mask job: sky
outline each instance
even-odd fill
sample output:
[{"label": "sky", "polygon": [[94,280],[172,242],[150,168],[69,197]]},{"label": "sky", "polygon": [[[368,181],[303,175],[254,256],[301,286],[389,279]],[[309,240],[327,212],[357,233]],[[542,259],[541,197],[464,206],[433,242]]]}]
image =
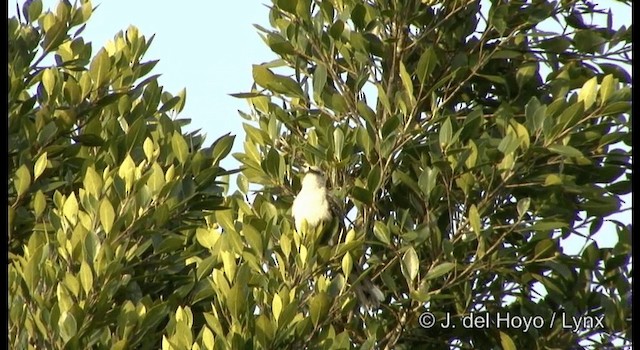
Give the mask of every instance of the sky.
[{"label": "sky", "polygon": [[[176,94],[185,87],[187,91],[186,105],[179,117],[191,119],[191,126],[182,131],[201,130],[206,136],[205,145],[209,145],[221,135],[229,133],[237,135],[232,152],[241,152],[244,139],[243,122],[237,111],[249,112],[246,100],[230,97],[230,93],[250,91],[252,82],[252,65],[272,60],[276,57],[259,36],[254,24],[269,28],[267,0],[214,1],[210,0],[166,1],[150,0],[94,0],[92,5],[97,6],[82,35],[85,41],[92,41],[94,54],[120,31],[134,24],[147,39],[155,33],[154,41],[145,55],[147,60],[160,60],[151,74],[160,74],[159,84],[172,94]],[[631,23],[631,13],[626,6],[619,5],[615,0],[597,2],[600,8],[612,7],[614,28]],[[617,239],[605,225],[596,238],[600,245],[611,247]],[[575,238],[565,245],[565,253],[577,253],[585,240]],[[16,15],[16,3],[22,6],[23,1],[9,0],[9,16]],[[631,213],[627,211],[615,217],[623,223],[631,223]],[[239,164],[230,156],[222,161],[222,166],[232,168]],[[59,3],[54,0],[43,0],[45,10]],[[625,197],[627,208],[631,205],[631,195]],[[230,188],[235,188],[233,180]]]}]

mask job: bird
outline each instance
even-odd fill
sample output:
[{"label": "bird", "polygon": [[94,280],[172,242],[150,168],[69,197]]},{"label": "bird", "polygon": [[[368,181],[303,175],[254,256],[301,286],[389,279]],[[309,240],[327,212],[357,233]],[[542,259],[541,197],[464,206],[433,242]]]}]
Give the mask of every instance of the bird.
[{"label": "bird", "polygon": [[306,229],[314,229],[322,223],[331,220],[332,215],[329,195],[326,186],[326,178],[323,172],[316,166],[311,166],[304,164],[303,169],[305,174],[302,180],[302,185],[301,189],[294,199],[292,209],[292,213],[296,230],[299,234],[303,232],[303,226],[306,221]]},{"label": "bird", "polygon": [[[330,196],[326,186],[326,178],[321,169],[316,166],[311,166],[305,163],[302,168],[304,175],[302,182],[302,187],[294,199],[292,207],[292,214],[296,231],[300,234],[304,234],[306,230],[314,230],[320,225],[328,222],[334,218],[339,219],[341,215],[334,200]],[[374,285],[367,276],[359,282],[355,289],[356,294],[365,307],[377,306],[385,298],[380,289]],[[360,276],[363,272],[362,268],[357,262],[354,266],[355,276],[350,277]],[[340,230],[344,230],[345,228],[341,220],[337,220],[341,223]]]}]

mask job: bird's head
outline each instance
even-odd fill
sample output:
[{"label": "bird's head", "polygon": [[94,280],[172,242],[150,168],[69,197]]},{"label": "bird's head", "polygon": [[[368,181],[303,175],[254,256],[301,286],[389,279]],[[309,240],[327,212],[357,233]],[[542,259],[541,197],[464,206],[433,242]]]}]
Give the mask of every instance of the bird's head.
[{"label": "bird's head", "polygon": [[302,181],[302,187],[323,187],[326,183],[326,179],[324,173],[320,168],[316,166],[312,166],[306,163],[302,167],[302,172],[304,173],[304,177]]}]

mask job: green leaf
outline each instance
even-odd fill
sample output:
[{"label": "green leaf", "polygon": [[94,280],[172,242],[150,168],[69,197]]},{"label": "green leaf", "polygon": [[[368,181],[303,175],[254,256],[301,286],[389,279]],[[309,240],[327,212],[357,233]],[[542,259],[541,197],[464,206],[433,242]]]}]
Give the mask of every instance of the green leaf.
[{"label": "green leaf", "polygon": [[595,102],[597,94],[597,77],[595,76],[585,82],[578,94],[578,101],[584,101],[584,109],[586,110],[590,108]]},{"label": "green leaf", "polygon": [[43,173],[47,166],[48,161],[47,157],[47,153],[45,150],[37,160],[34,166],[34,180],[36,179]]},{"label": "green leaf", "polygon": [[501,331],[499,332],[501,345],[502,346],[502,350],[516,350],[517,348],[515,344],[509,335],[504,332]]},{"label": "green leaf", "polygon": [[400,63],[400,71],[399,69],[401,79],[405,90],[409,95],[409,96],[413,96],[413,84],[411,78],[411,77],[407,71],[405,66],[403,62],[401,60]]},{"label": "green leaf", "polygon": [[65,342],[69,341],[73,337],[77,334],[77,323],[74,317],[71,313],[67,311],[63,311],[60,316],[58,323],[58,327],[60,331],[60,335]]},{"label": "green leaf", "polygon": [[171,144],[173,152],[180,163],[183,164],[187,161],[189,152],[188,146],[183,136],[179,132],[174,132],[171,140]]},{"label": "green leaf", "polygon": [[532,231],[539,231],[546,232],[561,228],[568,227],[568,224],[564,222],[558,221],[539,221],[541,222],[536,222],[536,223],[527,228],[527,230]]},{"label": "green leaf", "polygon": [[259,85],[274,92],[286,95],[286,96],[293,97],[304,98],[304,92],[297,82],[290,78],[272,73],[268,68],[263,65],[253,65],[253,77],[255,82]]},{"label": "green leaf", "polygon": [[506,79],[501,76],[494,75],[480,74],[476,74],[476,75],[489,81],[495,83],[503,85],[507,85]]},{"label": "green leaf", "polygon": [[482,235],[481,234],[481,226],[480,217],[477,208],[475,204],[470,205],[469,214],[469,221],[473,230],[476,234],[478,236]]},{"label": "green leaf", "polygon": [[584,156],[581,151],[571,146],[558,144],[554,144],[549,146],[548,145],[548,150],[555,153],[568,157],[574,157],[579,158]]},{"label": "green leaf", "polygon": [[90,67],[89,72],[93,81],[94,87],[101,87],[107,80],[111,67],[110,57],[109,56],[105,49],[101,49],[96,55],[92,61]]},{"label": "green leaf", "polygon": [[438,63],[437,56],[432,45],[428,49],[423,52],[418,62],[416,69],[416,73],[419,80],[422,85],[427,84],[427,79],[436,67]]},{"label": "green leaf", "polygon": [[295,48],[290,42],[286,40],[281,36],[277,34],[273,33],[268,33],[266,42],[273,52],[281,56],[295,54]]},{"label": "green leaf", "polygon": [[67,30],[66,24],[62,21],[56,20],[54,24],[46,30],[43,43],[44,52],[48,53],[56,49],[64,40],[66,38]]},{"label": "green leaf", "polygon": [[90,194],[94,196],[95,198],[99,198],[101,194],[103,184],[102,177],[98,174],[93,166],[89,166],[86,171],[85,176],[83,182],[84,189]]},{"label": "green leaf", "polygon": [[155,147],[154,142],[150,139],[152,138],[147,137],[143,143],[143,151],[148,162],[151,162],[153,155]]},{"label": "green leaf", "polygon": [[90,267],[87,262],[83,260],[81,264],[79,274],[80,282],[87,296],[90,293],[93,287],[93,275]]},{"label": "green leaf", "polygon": [[246,240],[247,245],[255,251],[258,256],[262,258],[264,248],[263,235],[253,226],[245,223],[242,229],[242,233]]},{"label": "green leaf", "polygon": [[419,259],[417,254],[415,250],[411,245],[403,255],[401,269],[404,276],[408,282],[413,282],[418,275],[419,267]]},{"label": "green leaf", "polygon": [[384,108],[385,112],[390,113],[391,113],[390,101],[382,85],[383,84],[376,84],[377,92],[377,96],[378,102],[380,102]]},{"label": "green leaf", "polygon": [[333,133],[334,153],[335,156],[338,161],[342,161],[342,152],[344,145],[344,135],[343,131],[339,128],[336,128]]},{"label": "green leaf", "polygon": [[418,184],[422,192],[426,197],[427,199],[430,198],[431,193],[435,187],[438,179],[439,172],[438,168],[432,168],[426,167],[420,175],[418,180]]},{"label": "green leaf", "polygon": [[330,299],[326,292],[320,292],[311,298],[309,306],[311,319],[314,326],[317,327],[322,322],[324,322],[329,310],[331,304]]},{"label": "green leaf", "polygon": [[43,6],[42,1],[40,0],[35,0],[30,2],[24,2],[26,3],[24,4],[29,6],[27,11],[28,15],[28,20],[31,22],[35,22],[38,18],[42,12]]},{"label": "green leaf", "polygon": [[531,197],[527,197],[520,199],[517,203],[517,211],[519,215],[519,218],[521,218],[526,214],[529,209],[531,201]]},{"label": "green leaf", "polygon": [[18,197],[21,197],[29,189],[31,182],[31,175],[28,169],[24,163],[16,170],[14,180],[14,185],[16,189]]},{"label": "green leaf", "polygon": [[282,298],[278,295],[280,294],[276,294],[273,296],[272,305],[272,311],[274,318],[277,322],[282,311],[283,307],[283,303]]},{"label": "green leaf", "polygon": [[360,115],[364,118],[368,125],[368,126],[372,126],[375,125],[376,117],[375,112],[363,101],[359,100],[357,103],[357,109]]},{"label": "green leaf", "polygon": [[313,86],[314,96],[320,96],[324,89],[327,81],[327,69],[323,63],[318,63],[312,77],[313,81]]},{"label": "green leaf", "polygon": [[296,14],[296,6],[297,0],[277,0],[277,7],[284,11],[294,15]]},{"label": "green leaf", "polygon": [[534,250],[534,255],[536,259],[540,259],[549,257],[553,256],[556,250],[556,247],[553,240],[551,239],[543,239],[536,244]]},{"label": "green leaf", "polygon": [[218,164],[222,159],[228,155],[232,148],[235,139],[235,135],[231,135],[228,133],[219,138],[213,143],[212,148],[213,148],[212,152],[213,164]]},{"label": "green leaf", "polygon": [[561,185],[563,182],[562,178],[559,175],[555,174],[550,174],[545,177],[545,181],[544,186],[557,185]]},{"label": "green leaf", "polygon": [[40,217],[46,208],[46,199],[42,191],[38,190],[34,196],[33,202],[33,206],[36,219]]},{"label": "green leaf", "polygon": [[197,228],[196,231],[196,238],[199,244],[205,248],[212,249],[219,238],[221,234],[217,230],[213,229]]},{"label": "green leaf", "polygon": [[52,96],[55,87],[56,81],[56,76],[52,68],[48,68],[43,71],[42,76],[42,83],[47,94],[47,95]]},{"label": "green leaf", "polygon": [[524,84],[528,82],[533,79],[534,75],[538,72],[538,63],[536,62],[534,63],[528,63],[524,64],[517,70],[516,75],[516,81],[519,88],[522,88]]},{"label": "green leaf", "polygon": [[147,185],[152,195],[156,195],[160,193],[163,188],[165,184],[165,175],[163,170],[158,163],[154,162],[152,166],[150,171],[151,173],[147,181]]},{"label": "green leaf", "polygon": [[347,278],[350,274],[352,270],[353,266],[353,259],[350,253],[346,253],[342,258],[341,267],[344,274]]},{"label": "green leaf", "polygon": [[526,119],[530,126],[533,130],[538,131],[542,129],[546,115],[547,106],[540,103],[538,99],[534,95],[529,101],[525,107],[525,111]]},{"label": "green leaf", "polygon": [[604,106],[606,102],[611,95],[616,89],[617,83],[612,74],[607,74],[603,79],[600,85],[599,93],[601,101],[601,106]]},{"label": "green leaf", "polygon": [[449,262],[444,262],[429,270],[429,271],[425,277],[426,280],[429,280],[437,278],[447,273],[452,270],[455,266],[455,263]]},{"label": "green leaf", "polygon": [[353,186],[350,190],[350,196],[354,198],[353,199],[358,201],[366,205],[371,205],[371,204],[373,200],[373,194],[368,190],[364,188],[357,186]]},{"label": "green leaf", "polygon": [[631,110],[631,103],[626,101],[618,101],[616,102],[610,103],[603,107],[601,112],[598,114],[603,116],[612,115],[616,115],[624,113],[629,113]]},{"label": "green leaf", "polygon": [[442,149],[446,149],[451,141],[453,133],[452,128],[452,124],[450,118],[447,118],[443,123],[440,129],[439,134],[439,142],[440,146]]},{"label": "green leaf", "polygon": [[99,136],[95,134],[80,134],[82,135],[72,136],[72,139],[76,142],[84,146],[91,147],[98,147],[104,145],[105,141]]},{"label": "green leaf", "polygon": [[418,185],[418,184],[413,178],[402,171],[398,169],[397,169],[393,172],[392,176],[392,180],[395,182],[399,181],[410,188],[413,191],[418,195],[421,191]]},{"label": "green leaf", "polygon": [[77,221],[78,209],[78,202],[74,192],[72,192],[69,197],[65,201],[62,210],[64,217],[73,225],[75,225]]},{"label": "green leaf", "polygon": [[115,212],[110,202],[107,198],[103,198],[101,202],[99,210],[99,214],[100,222],[106,233],[111,232],[115,218]]},{"label": "green leaf", "polygon": [[376,237],[379,240],[386,245],[390,245],[391,243],[390,238],[390,234],[389,230],[385,224],[383,222],[379,221],[375,221],[374,225],[373,232]]}]

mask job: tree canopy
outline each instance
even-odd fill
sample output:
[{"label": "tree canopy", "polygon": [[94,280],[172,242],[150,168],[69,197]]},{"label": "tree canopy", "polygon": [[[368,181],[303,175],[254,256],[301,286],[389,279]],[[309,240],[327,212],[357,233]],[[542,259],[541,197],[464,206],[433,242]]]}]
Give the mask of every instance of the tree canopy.
[{"label": "tree canopy", "polygon": [[[276,58],[252,67],[254,83],[249,91],[232,94],[249,102],[249,111],[240,112],[246,134],[243,152],[234,154],[240,169],[224,169],[219,164],[230,152],[235,136],[224,135],[206,147],[202,134],[182,132],[190,120],[177,118],[187,98],[184,90],[175,95],[163,90],[152,71],[157,61],[143,59],[151,41],[131,26],[97,51],[81,37],[94,8],[90,1],[62,2],[49,12],[36,0],[25,3],[18,17],[9,18],[9,344],[13,348],[272,349],[370,349],[601,348],[631,344],[631,227],[608,217],[624,210],[622,198],[631,192],[631,78],[628,72],[631,52],[631,27],[612,28],[612,12],[588,1],[273,0],[269,12],[270,28],[256,27]],[[328,173],[328,186],[342,213],[341,225],[327,225],[306,236],[295,231],[289,208],[301,184],[297,168],[307,161]],[[364,305],[355,293],[366,278],[382,291],[382,301]],[[574,235],[585,235],[588,243],[578,254],[566,253],[561,242]],[[591,238],[603,229],[618,239],[614,247],[601,247]],[[530,324],[496,324],[498,315]],[[228,178],[236,172],[237,191],[228,194]]]}]

